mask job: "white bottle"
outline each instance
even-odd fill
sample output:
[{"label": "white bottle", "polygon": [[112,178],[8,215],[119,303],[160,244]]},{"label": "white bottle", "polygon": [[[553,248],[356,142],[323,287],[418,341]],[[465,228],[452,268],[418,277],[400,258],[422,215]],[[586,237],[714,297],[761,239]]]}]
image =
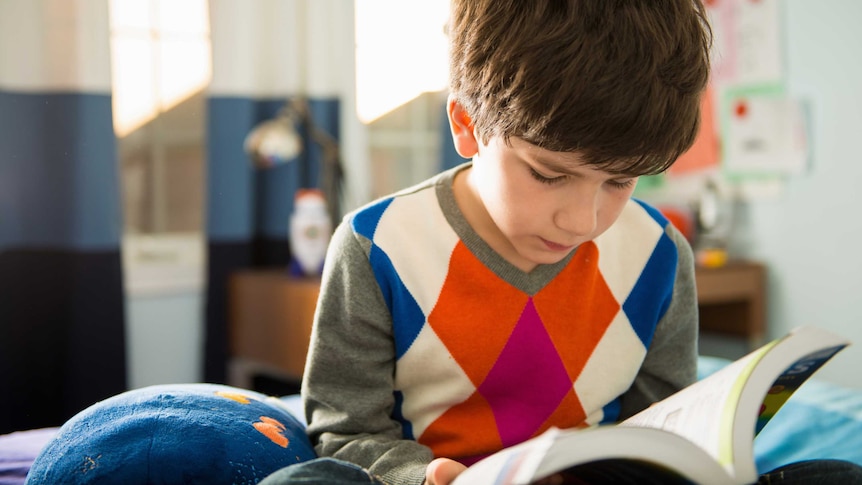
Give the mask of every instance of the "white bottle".
[{"label": "white bottle", "polygon": [[291,252],[293,257],[305,275],[316,275],[320,274],[332,231],[332,223],[328,213],[326,201],[322,191],[315,189],[299,189],[295,196],[294,209],[290,219],[290,235]]}]

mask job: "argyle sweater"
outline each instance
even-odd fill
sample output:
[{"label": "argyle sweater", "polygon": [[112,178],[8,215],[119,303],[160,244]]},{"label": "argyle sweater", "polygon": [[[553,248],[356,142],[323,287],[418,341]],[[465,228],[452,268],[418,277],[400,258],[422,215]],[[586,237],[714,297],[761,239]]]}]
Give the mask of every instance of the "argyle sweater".
[{"label": "argyle sweater", "polygon": [[617,221],[597,239],[582,244],[562,261],[524,273],[495,253],[469,226],[455,203],[451,181],[462,165],[420,185],[375,202],[347,216],[334,235],[329,249],[303,388],[310,435],[319,453],[358,463],[392,483],[422,483],[426,463],[436,455],[457,459],[467,463],[539,434],[550,427],[580,427],[621,419],[691,383],[695,377],[697,312],[691,251],[680,234],[653,208],[634,199],[628,202]]}]

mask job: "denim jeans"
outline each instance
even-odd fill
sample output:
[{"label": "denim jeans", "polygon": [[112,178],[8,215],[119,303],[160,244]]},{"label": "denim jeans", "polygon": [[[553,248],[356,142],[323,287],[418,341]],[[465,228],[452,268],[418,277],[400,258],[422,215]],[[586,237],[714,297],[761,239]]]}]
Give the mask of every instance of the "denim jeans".
[{"label": "denim jeans", "polygon": [[759,476],[758,485],[779,484],[814,484],[862,484],[862,467],[850,462],[839,460],[818,459],[791,463]]},{"label": "denim jeans", "polygon": [[[258,485],[314,484],[319,485],[356,485],[361,484],[388,485],[357,465],[330,458],[319,458],[310,461],[286,467],[267,477]],[[759,478],[757,485],[782,484],[797,485],[838,484],[862,484],[862,467],[850,462],[838,460],[810,460],[789,464],[763,474]],[[662,477],[649,473],[649,468],[634,466],[630,463],[618,462],[611,460],[596,468],[591,468],[589,473],[578,478],[571,477],[561,483],[599,483],[664,484],[669,483],[666,476]]]},{"label": "denim jeans", "polygon": [[305,484],[312,485],[344,485],[363,484],[388,485],[358,465],[331,458],[318,458],[313,460],[288,466],[279,470],[265,478],[259,485]]}]

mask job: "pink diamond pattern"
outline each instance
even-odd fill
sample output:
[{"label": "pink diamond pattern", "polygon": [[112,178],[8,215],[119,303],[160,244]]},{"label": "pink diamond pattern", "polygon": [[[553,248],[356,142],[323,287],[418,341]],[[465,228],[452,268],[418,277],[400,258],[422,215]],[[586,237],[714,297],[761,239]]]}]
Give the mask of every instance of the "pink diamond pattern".
[{"label": "pink diamond pattern", "polygon": [[537,312],[532,299],[529,299],[511,336],[493,367],[478,389],[493,410],[502,444],[508,446],[518,443],[532,436],[549,417],[572,388],[573,383]]}]

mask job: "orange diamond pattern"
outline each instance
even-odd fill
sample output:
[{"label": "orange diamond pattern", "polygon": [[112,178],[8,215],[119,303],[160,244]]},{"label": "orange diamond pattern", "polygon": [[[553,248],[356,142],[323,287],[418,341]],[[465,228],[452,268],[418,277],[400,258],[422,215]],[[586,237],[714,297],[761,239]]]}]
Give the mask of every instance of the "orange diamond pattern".
[{"label": "orange diamond pattern", "polygon": [[[430,446],[438,456],[459,456],[484,453],[498,449],[507,442],[535,436],[551,426],[570,427],[583,425],[585,413],[573,388],[574,382],[620,308],[598,269],[598,250],[592,242],[582,245],[573,257],[581,260],[567,265],[561,274],[532,298],[498,277],[474,257],[461,242],[454,251],[449,264],[462,270],[448,275],[436,306],[427,319],[430,326],[477,389],[469,399],[450,408],[426,428],[418,440]],[[511,419],[522,404],[519,400],[519,386],[512,386],[510,395],[498,371],[494,375],[495,383],[484,381],[495,368],[504,369],[531,368],[510,359],[529,356],[530,343],[519,339],[526,337],[525,330],[531,335],[546,334],[551,346],[534,347],[536,359],[544,361],[551,357],[546,354],[548,348],[568,374],[568,390],[562,394],[552,390],[555,385],[539,372],[531,374],[534,381],[533,392],[548,392],[548,398],[554,400],[543,405],[545,416],[532,416],[526,430],[524,421]],[[480,393],[483,385],[494,390],[493,403]],[[457,449],[450,449],[449,443],[460,442]],[[535,321],[540,328],[525,329]],[[528,401],[535,401],[536,396],[523,396]],[[517,376],[517,381],[524,382],[525,376]],[[515,334],[519,340],[510,342]]]}]

